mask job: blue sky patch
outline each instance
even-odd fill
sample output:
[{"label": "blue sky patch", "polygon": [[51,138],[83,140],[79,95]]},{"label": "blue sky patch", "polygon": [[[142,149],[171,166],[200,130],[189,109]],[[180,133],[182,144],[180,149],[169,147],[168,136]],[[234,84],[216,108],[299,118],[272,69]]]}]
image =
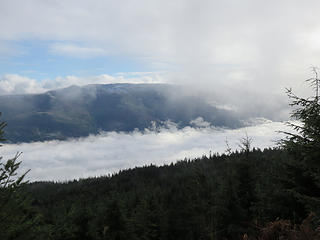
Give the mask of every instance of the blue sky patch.
[{"label": "blue sky patch", "polygon": [[[58,53],[52,52],[51,47],[56,43],[49,41],[21,41],[11,44],[14,52],[16,53],[9,55],[0,57],[0,75],[11,74],[17,74],[32,78],[39,80],[48,78],[52,79],[61,76],[74,75],[81,77],[105,74],[113,75],[119,72],[143,72],[150,71],[150,69],[137,59],[121,56],[104,55],[88,56],[73,56],[69,54]],[[59,42],[59,44],[69,44],[64,42]]]}]

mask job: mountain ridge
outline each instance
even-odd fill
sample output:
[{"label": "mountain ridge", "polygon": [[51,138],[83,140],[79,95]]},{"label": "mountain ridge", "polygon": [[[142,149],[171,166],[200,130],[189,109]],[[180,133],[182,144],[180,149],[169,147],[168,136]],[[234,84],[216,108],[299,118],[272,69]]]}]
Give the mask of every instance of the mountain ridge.
[{"label": "mountain ridge", "polygon": [[213,106],[206,101],[204,96],[199,96],[185,92],[181,86],[165,84],[140,84],[118,83],[116,84],[93,84],[82,86],[72,86],[65,88],[48,91],[44,93],[34,94],[4,95],[0,97],[0,110],[3,114],[3,118],[8,124],[6,138],[12,143],[54,140],[64,140],[71,137],[83,137],[103,131],[120,131],[129,132],[137,129],[142,130],[151,127],[152,121],[161,126],[164,122],[171,121],[177,124],[178,128],[192,125],[191,121],[199,117],[213,126],[231,128],[242,127],[241,121],[234,116],[233,112]]}]

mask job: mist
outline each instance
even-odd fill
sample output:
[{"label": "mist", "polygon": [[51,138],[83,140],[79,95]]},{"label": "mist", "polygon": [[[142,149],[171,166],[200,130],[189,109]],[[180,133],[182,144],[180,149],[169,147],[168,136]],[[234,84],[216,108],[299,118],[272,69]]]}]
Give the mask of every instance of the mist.
[{"label": "mist", "polygon": [[277,141],[284,136],[276,131],[289,129],[283,123],[279,122],[264,121],[259,124],[254,126],[233,130],[219,129],[212,127],[206,127],[202,121],[199,127],[186,127],[180,130],[173,125],[169,125],[165,128],[151,130],[147,129],[143,132],[134,132],[130,134],[125,133],[107,132],[103,132],[98,135],[77,139],[70,139],[67,141],[54,141],[16,144],[6,144],[0,148],[1,155],[6,159],[13,157],[16,152],[23,152],[19,160],[22,161],[21,172],[31,169],[27,176],[28,180],[35,181],[52,180],[59,181],[90,177],[116,173],[120,170],[153,164],[158,165],[170,164],[182,159],[199,157],[213,153],[224,153],[226,150],[226,140],[233,150],[239,149],[240,140],[247,134],[253,140],[252,147],[258,148],[275,147]]}]

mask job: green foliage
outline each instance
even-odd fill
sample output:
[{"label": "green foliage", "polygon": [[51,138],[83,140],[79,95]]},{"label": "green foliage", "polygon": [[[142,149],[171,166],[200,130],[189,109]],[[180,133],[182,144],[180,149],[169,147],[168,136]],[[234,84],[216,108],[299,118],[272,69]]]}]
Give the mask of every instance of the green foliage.
[{"label": "green foliage", "polygon": [[229,155],[219,155],[215,154],[191,160],[186,159],[175,164],[160,167],[150,166],[128,170],[124,170],[112,176],[86,179],[64,183],[54,183],[46,182],[28,184],[28,189],[35,199],[37,206],[43,214],[44,221],[54,227],[51,233],[52,239],[158,239],[218,239],[238,239],[242,234],[247,233],[251,236],[258,234],[254,224],[263,225],[278,218],[287,219],[304,219],[304,213],[300,215],[299,210],[301,206],[292,201],[292,196],[284,190],[281,179],[285,170],[284,164],[290,157],[287,152],[280,149],[251,149],[250,151],[234,152]]},{"label": "green foliage", "polygon": [[315,77],[307,80],[315,90],[315,96],[310,98],[305,98],[299,97],[294,94],[291,89],[287,89],[287,94],[292,101],[290,105],[294,108],[291,115],[292,118],[299,121],[298,125],[294,123],[288,123],[295,131],[295,133],[291,133],[285,132],[289,136],[283,142],[284,147],[303,163],[308,165],[311,167],[315,167],[320,168],[320,114],[319,91],[320,81],[318,78],[317,68],[313,68],[313,70]]},{"label": "green foliage", "polygon": [[[26,182],[22,182],[27,172],[20,175],[17,172],[21,163],[17,161],[21,153],[17,153],[12,159],[5,161],[0,157],[0,240],[19,239],[36,239],[38,231],[38,227],[39,216],[31,206],[32,203],[30,198],[24,193],[22,189]],[[1,141],[4,141],[3,135],[4,133],[3,128],[7,125],[1,121],[0,126],[0,137]]]},{"label": "green foliage", "polygon": [[290,105],[294,108],[291,115],[292,119],[297,120],[299,123],[287,123],[293,128],[294,132],[286,132],[287,138],[282,141],[282,145],[285,150],[289,152],[292,157],[291,161],[286,161],[286,179],[284,179],[287,191],[289,191],[298,204],[302,205],[302,208],[306,215],[311,211],[315,211],[319,217],[320,211],[320,114],[319,91],[319,86],[320,82],[318,78],[317,69],[313,68],[313,71],[316,77],[306,80],[311,83],[311,84],[315,91],[315,96],[310,98],[304,98],[296,96],[291,89],[287,90],[287,94],[292,101]]},{"label": "green foliage", "polygon": [[319,156],[320,158],[320,106],[318,96],[310,99],[301,98],[297,96],[290,90],[288,90],[288,95],[292,100],[291,106],[294,106],[295,108],[292,113],[292,118],[299,121],[298,125],[294,123],[288,123],[297,133],[291,133],[285,132],[289,136],[283,143],[286,149],[301,158],[300,160],[308,164],[319,167],[320,165]]}]

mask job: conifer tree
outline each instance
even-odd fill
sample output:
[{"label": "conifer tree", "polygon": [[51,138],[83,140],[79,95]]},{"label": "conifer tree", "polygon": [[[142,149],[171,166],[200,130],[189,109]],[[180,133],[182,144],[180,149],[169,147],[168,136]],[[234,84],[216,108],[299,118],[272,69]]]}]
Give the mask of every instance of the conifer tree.
[{"label": "conifer tree", "polygon": [[[23,180],[28,171],[20,176],[18,175],[17,171],[21,163],[17,161],[21,153],[17,153],[14,157],[6,161],[3,161],[3,157],[0,157],[0,240],[15,239],[36,239],[35,234],[38,226],[36,224],[37,220],[37,215],[32,209],[30,200],[26,195],[22,193],[22,187],[24,184]],[[0,121],[0,142],[6,141],[3,136],[6,123]]]},{"label": "conifer tree", "polygon": [[288,96],[291,100],[291,106],[294,108],[290,117],[297,122],[287,123],[293,128],[293,132],[284,132],[287,137],[281,141],[283,147],[291,154],[293,161],[288,164],[287,173],[287,182],[291,192],[297,198],[298,202],[303,204],[307,215],[309,211],[319,211],[320,207],[320,106],[319,99],[320,81],[318,77],[318,68],[313,68],[314,77],[307,80],[314,89],[314,96],[309,98],[302,98],[295,95],[291,89],[287,89]]},{"label": "conifer tree", "polygon": [[285,148],[292,152],[301,154],[301,160],[311,166],[320,167],[320,115],[319,92],[320,82],[317,76],[316,69],[315,72],[315,77],[307,80],[312,83],[312,85],[315,89],[315,96],[310,98],[305,98],[299,97],[294,94],[291,89],[287,89],[287,93],[292,102],[293,103],[289,104],[295,108],[292,112],[291,116],[294,120],[298,120],[300,123],[288,123],[295,131],[295,133],[284,132],[288,135],[288,138],[283,141]]}]

